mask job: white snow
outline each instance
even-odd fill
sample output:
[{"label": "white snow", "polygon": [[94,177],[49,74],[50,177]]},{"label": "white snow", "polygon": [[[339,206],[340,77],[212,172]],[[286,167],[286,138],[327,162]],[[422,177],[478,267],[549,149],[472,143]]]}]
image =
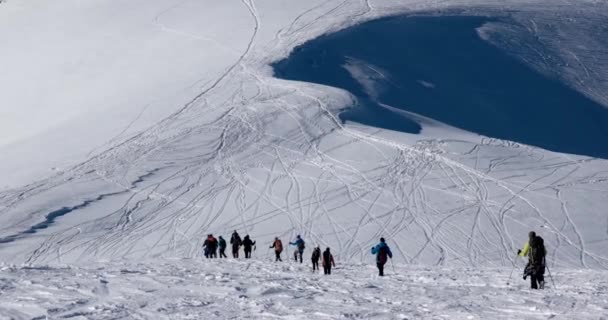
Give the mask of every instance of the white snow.
[{"label": "white snow", "polygon": [[311,272],[311,266],[291,262],[273,263],[268,260],[234,261],[204,261],[187,259],[149,263],[117,264],[99,265],[92,268],[35,266],[3,266],[0,272],[3,303],[0,307],[0,318],[13,319],[53,318],[100,319],[120,318],[143,319],[355,319],[604,319],[608,312],[608,274],[604,271],[573,271],[551,270],[557,287],[553,288],[549,277],[546,291],[531,291],[517,270],[508,286],[509,269],[433,268],[418,266],[396,266],[393,270],[389,267],[384,278],[377,277],[375,268],[368,265],[338,264],[329,276]]},{"label": "white snow", "polygon": [[[607,46],[596,26],[608,10],[602,1],[562,1],[558,2],[478,0],[472,1],[383,0],[373,1],[255,1],[113,0],[76,1],[10,0],[0,4],[0,239],[15,236],[13,242],[0,243],[0,318],[211,318],[432,318],[469,319],[510,318],[601,318],[608,314],[607,280],[608,258],[608,160],[556,153],[507,141],[478,136],[424,118],[422,135],[412,135],[339,122],[337,114],[353,102],[349,93],[323,86],[275,79],[268,64],[287,55],[297,45],[322,34],[377,17],[400,13],[457,8],[473,14],[510,14],[535,29],[545,51],[538,55],[514,55],[541,71],[555,59],[568,62],[553,69],[563,81],[607,107]],[[285,241],[301,233],[311,249],[314,245],[331,246],[340,266],[331,277],[310,274],[306,266],[270,263],[265,254],[248,261],[199,261],[204,234],[228,235],[234,228],[265,244],[278,235]],[[533,293],[519,277],[522,262],[513,257],[532,228],[544,237],[549,250],[548,262],[558,287]],[[395,270],[385,279],[377,279],[369,249],[383,235],[395,252]],[[23,233],[60,208],[77,208],[32,233]],[[492,31],[517,36],[517,30],[492,25]],[[512,265],[518,266],[510,286],[505,284]]]}]

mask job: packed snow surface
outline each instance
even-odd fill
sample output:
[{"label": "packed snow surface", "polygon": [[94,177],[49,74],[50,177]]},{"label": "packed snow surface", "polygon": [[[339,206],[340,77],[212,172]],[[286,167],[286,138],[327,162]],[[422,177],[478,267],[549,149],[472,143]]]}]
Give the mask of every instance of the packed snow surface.
[{"label": "packed snow surface", "polygon": [[[406,116],[421,125],[418,135],[340,121],[340,113],[356,104],[355,96],[338,88],[273,78],[270,64],[287,57],[293,48],[321,35],[389,14],[419,14],[508,15],[516,24],[489,23],[478,29],[479,36],[541,73],[554,78],[608,108],[608,47],[606,33],[608,6],[604,1],[453,0],[271,1],[104,0],[86,1],[9,0],[0,2],[0,250],[0,316],[8,318],[208,318],[277,318],[400,318],[601,318],[607,313],[606,274],[608,267],[608,160],[599,158],[561,153],[463,131],[431,119],[383,106],[397,117]],[[311,274],[305,266],[269,263],[263,254],[252,261],[201,262],[201,246],[207,233],[227,236],[236,229],[258,241],[260,247],[279,235],[285,244],[301,233],[308,247],[330,246],[340,266],[330,278]],[[542,292],[530,292],[519,275],[523,262],[514,257],[532,229],[544,238],[556,286]],[[370,248],[383,235],[394,252],[395,270],[386,279],[376,279]],[[505,283],[512,266],[518,266],[510,286]],[[433,83],[421,78],[421,84],[433,91]]]},{"label": "packed snow surface", "polygon": [[553,270],[557,288],[549,283],[545,291],[531,291],[517,271],[508,286],[509,269],[435,268],[416,266],[396,266],[387,270],[385,278],[378,277],[374,268],[369,265],[338,264],[330,276],[312,272],[310,266],[292,262],[275,263],[268,260],[235,261],[231,260],[204,261],[187,259],[165,261],[161,263],[103,264],[92,268],[32,266],[13,267],[7,266],[1,267],[2,302],[0,309],[0,319],[44,319],[48,317],[53,319],[332,319],[605,319],[608,314],[608,273],[601,271],[571,271]]}]

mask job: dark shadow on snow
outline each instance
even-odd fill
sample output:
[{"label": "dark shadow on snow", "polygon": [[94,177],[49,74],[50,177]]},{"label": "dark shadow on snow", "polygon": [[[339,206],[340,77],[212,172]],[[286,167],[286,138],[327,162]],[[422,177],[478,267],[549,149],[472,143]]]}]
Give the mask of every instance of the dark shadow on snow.
[{"label": "dark shadow on snow", "polygon": [[468,131],[496,138],[519,142],[555,151],[604,158],[608,158],[608,110],[555,79],[544,76],[479,37],[475,29],[495,19],[482,17],[445,16],[417,16],[413,17],[390,17],[369,22],[332,34],[323,36],[296,48],[288,58],[273,64],[276,76],[285,79],[317,83],[345,89],[359,98],[359,104],[339,115],[343,121],[353,121],[378,127],[412,133],[419,133],[421,126],[416,122],[382,108],[379,103],[416,113]]}]

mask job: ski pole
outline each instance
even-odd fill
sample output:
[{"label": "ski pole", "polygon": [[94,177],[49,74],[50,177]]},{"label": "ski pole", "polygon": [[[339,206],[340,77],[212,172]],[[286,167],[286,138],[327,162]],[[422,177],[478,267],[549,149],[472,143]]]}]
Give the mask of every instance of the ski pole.
[{"label": "ski pole", "polygon": [[549,268],[547,264],[546,266],[547,270],[553,286],[553,289],[556,289],[556,287],[552,276]]},{"label": "ski pole", "polygon": [[395,275],[396,273],[394,265],[392,258],[391,257],[391,262],[392,269],[394,273]]},{"label": "ski pole", "polygon": [[506,286],[510,285],[510,281],[511,279],[516,266],[517,265],[513,264],[513,267],[510,273],[510,275],[506,284],[508,285]]}]

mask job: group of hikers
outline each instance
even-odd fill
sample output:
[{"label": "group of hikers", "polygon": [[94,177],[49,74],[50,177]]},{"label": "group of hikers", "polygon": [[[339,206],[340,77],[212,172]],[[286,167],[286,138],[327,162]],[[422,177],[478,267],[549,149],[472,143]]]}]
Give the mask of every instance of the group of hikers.
[{"label": "group of hikers", "polygon": [[[219,236],[219,240],[215,238],[212,234],[208,234],[207,239],[203,242],[204,254],[205,258],[217,258],[217,252],[219,248],[219,258],[227,258],[225,252],[227,245],[225,239],[221,236]],[[233,258],[239,258],[239,250],[241,246],[244,248],[245,258],[251,258],[252,251],[255,250],[256,241],[252,241],[249,235],[247,235],[242,239],[235,230],[231,237],[230,242],[232,248],[232,252]]]},{"label": "group of hikers", "polygon": [[[332,267],[335,267],[335,261],[333,256],[329,247],[322,252],[320,246],[316,246],[313,250],[311,258],[313,271],[320,270],[319,263],[320,261],[325,275],[330,275]],[[219,240],[215,238],[212,234],[208,234],[207,239],[203,242],[204,256],[209,259],[216,258],[218,249],[220,258],[227,258],[225,252],[227,244],[223,237],[219,235]],[[246,260],[251,258],[252,250],[255,250],[256,241],[252,241],[248,234],[242,240],[236,229],[232,235],[230,241],[232,249],[233,258],[239,258],[239,251],[241,246],[243,246]],[[392,253],[386,243],[384,238],[381,238],[379,244],[373,247],[371,251],[376,257],[376,262],[380,277],[384,275],[384,267],[389,257],[392,258]],[[294,260],[303,263],[303,255],[305,248],[305,242],[299,234],[296,239],[288,244],[295,246],[294,255]],[[281,255],[283,251],[283,242],[276,236],[270,248],[274,249],[276,262],[282,262]]]},{"label": "group of hikers", "polygon": [[[546,266],[545,259],[546,253],[546,249],[544,245],[544,240],[533,231],[529,232],[529,239],[521,250],[518,250],[517,254],[522,257],[528,257],[528,262],[524,270],[523,280],[530,276],[532,289],[544,289],[544,274]],[[322,252],[320,246],[316,246],[313,250],[311,258],[313,271],[320,270],[319,265],[319,260],[326,276],[331,274],[331,268],[335,266],[335,262],[329,247]],[[256,241],[252,241],[248,234],[242,240],[237,231],[235,230],[232,235],[230,240],[233,258],[239,258],[239,248],[243,246],[246,259],[251,259],[252,250],[255,250]],[[220,258],[227,258],[225,251],[227,244],[225,240],[220,235],[218,240],[211,234],[209,234],[203,245],[204,249],[204,254],[206,258],[217,258],[217,252],[219,247]],[[384,238],[380,238],[380,242],[375,246],[371,248],[371,254],[376,256],[376,265],[380,276],[384,276],[384,267],[388,260],[393,257],[392,253]],[[303,263],[303,255],[305,248],[305,242],[299,234],[296,239],[288,244],[297,247],[294,251],[294,260]],[[282,262],[281,255],[283,251],[283,245],[281,240],[276,236],[270,248],[274,249],[276,262]]]}]

